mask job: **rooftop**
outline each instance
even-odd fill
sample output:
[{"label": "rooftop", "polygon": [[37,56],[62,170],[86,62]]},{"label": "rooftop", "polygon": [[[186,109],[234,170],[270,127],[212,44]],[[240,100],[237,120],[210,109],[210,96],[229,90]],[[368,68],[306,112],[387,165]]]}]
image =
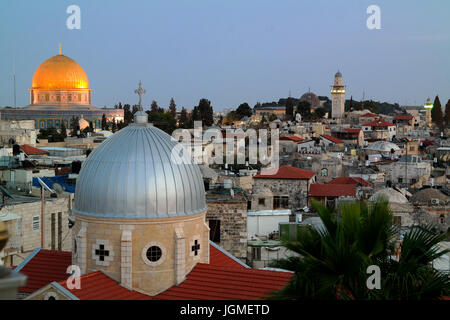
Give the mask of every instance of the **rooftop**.
[{"label": "rooftop", "polygon": [[253,177],[255,179],[294,179],[307,180],[311,178],[315,175],[315,172],[294,167],[287,165],[278,168],[272,169],[264,170]]},{"label": "rooftop", "polygon": [[309,196],[314,197],[355,197],[356,193],[355,185],[351,184],[311,184],[309,192]]}]

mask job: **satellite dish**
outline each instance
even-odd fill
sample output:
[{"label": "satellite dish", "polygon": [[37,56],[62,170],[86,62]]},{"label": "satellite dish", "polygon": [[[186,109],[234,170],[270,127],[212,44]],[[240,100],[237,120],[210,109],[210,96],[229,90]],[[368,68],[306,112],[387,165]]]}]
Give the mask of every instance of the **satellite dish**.
[{"label": "satellite dish", "polygon": [[63,187],[59,184],[58,183],[54,183],[53,185],[53,189],[56,193],[57,194],[62,194],[64,191]]}]

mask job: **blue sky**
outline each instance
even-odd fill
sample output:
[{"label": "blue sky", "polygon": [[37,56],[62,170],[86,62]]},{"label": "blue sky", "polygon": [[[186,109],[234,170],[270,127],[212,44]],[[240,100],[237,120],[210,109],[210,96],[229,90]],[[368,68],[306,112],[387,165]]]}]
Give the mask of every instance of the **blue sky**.
[{"label": "blue sky", "polygon": [[[62,42],[64,54],[76,60],[87,72],[93,92],[93,104],[97,106],[112,106],[118,102],[137,103],[138,98],[133,92],[141,79],[147,91],[143,101],[147,107],[153,99],[166,108],[172,96],[179,107],[184,106],[190,109],[203,97],[210,99],[215,110],[237,106],[246,101],[252,106],[257,102],[272,101],[289,94],[297,98],[310,89],[318,95],[329,95],[329,87],[337,70],[342,72],[348,95],[359,100],[365,90],[366,98],[409,105],[423,103],[427,96],[439,95],[444,105],[450,97],[450,2],[446,0],[423,1],[347,0],[226,0],[188,0],[184,1],[142,0],[125,1],[119,0],[55,0],[51,1],[2,0],[0,6],[0,106],[13,105],[12,75],[14,59],[16,64],[17,104],[22,107],[29,103],[29,89],[34,71],[46,59],[58,53],[58,42]],[[371,3],[381,7],[381,30],[369,30],[366,26],[366,9]],[[76,3],[81,9],[81,30],[66,29],[66,7]]]}]

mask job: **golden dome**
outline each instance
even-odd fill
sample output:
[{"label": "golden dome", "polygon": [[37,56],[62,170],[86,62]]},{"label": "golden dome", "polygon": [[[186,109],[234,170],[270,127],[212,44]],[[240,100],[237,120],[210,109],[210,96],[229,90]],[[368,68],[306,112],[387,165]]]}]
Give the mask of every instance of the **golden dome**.
[{"label": "golden dome", "polygon": [[88,78],[85,72],[77,62],[70,58],[61,54],[58,54],[48,59],[41,64],[35,72],[33,77],[32,84],[32,89],[88,89],[89,85]]}]

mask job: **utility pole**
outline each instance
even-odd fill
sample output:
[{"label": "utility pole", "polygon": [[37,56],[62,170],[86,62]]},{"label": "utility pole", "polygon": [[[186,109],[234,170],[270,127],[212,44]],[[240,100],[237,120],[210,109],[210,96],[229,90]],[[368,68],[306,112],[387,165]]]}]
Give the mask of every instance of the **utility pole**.
[{"label": "utility pole", "polygon": [[41,249],[44,249],[45,241],[45,228],[44,224],[45,210],[45,193],[44,188],[45,187],[41,186]]}]

